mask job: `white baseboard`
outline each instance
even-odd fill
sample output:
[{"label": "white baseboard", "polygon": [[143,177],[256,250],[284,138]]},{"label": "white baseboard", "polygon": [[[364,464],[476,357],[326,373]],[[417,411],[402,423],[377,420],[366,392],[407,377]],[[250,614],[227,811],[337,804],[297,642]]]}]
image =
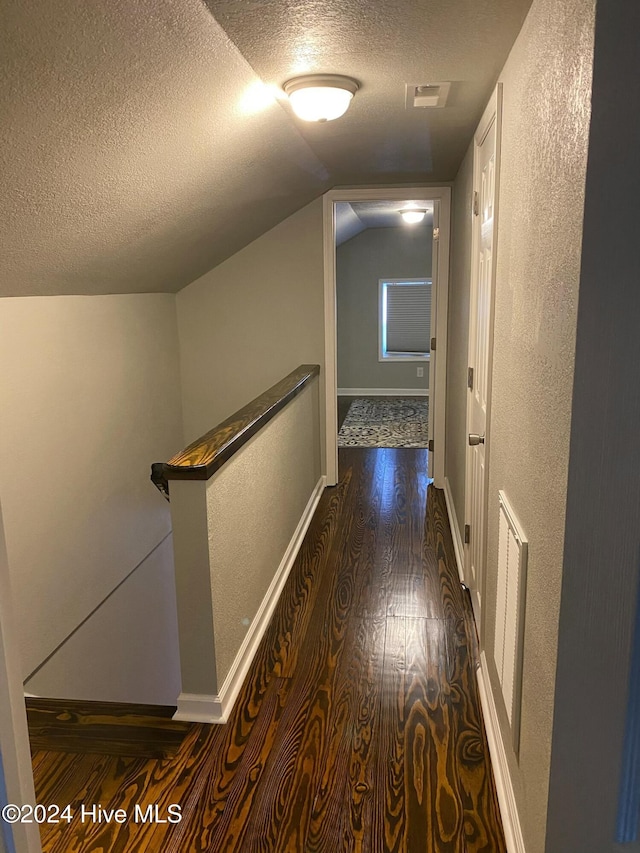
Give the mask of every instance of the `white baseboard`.
[{"label": "white baseboard", "polygon": [[[489,748],[508,853],[526,853],[514,794],[495,704],[487,672],[487,659],[483,650],[477,673],[479,690]],[[459,578],[464,584],[464,547],[458,523],[449,479],[445,476],[444,491],[449,521],[451,529]],[[476,620],[479,614],[479,603],[472,594],[472,603]]]},{"label": "white baseboard", "polygon": [[[464,574],[464,547],[458,523],[449,480],[445,476],[444,488],[445,498],[450,526],[453,540],[456,562],[459,578],[461,583],[466,585]],[[470,595],[474,617],[479,631],[481,624],[481,604],[477,589],[470,589]]]},{"label": "white baseboard", "polygon": [[461,536],[449,480],[445,475],[444,486],[444,491],[446,504],[453,541],[457,568],[460,581],[464,584],[464,545]]},{"label": "white baseboard", "polygon": [[177,720],[212,723],[226,723],[286,582],[326,484],[326,478],[323,474],[315,486],[273,579],[250,626],[228,674],[217,695],[187,694],[182,692],[178,698],[178,709],[173,718]]},{"label": "white baseboard", "polygon": [[482,611],[481,600],[477,589],[470,589],[470,594],[473,612],[475,621],[478,628],[479,633],[481,633],[481,615]]},{"label": "white baseboard", "polygon": [[422,388],[414,389],[400,388],[337,388],[337,396],[403,396],[429,396],[429,390]]},{"label": "white baseboard", "polygon": [[183,721],[205,723],[224,723],[222,702],[219,696],[215,695],[194,694],[188,693],[180,693],[177,702],[177,712],[174,714],[173,719]]},{"label": "white baseboard", "polygon": [[508,853],[526,853],[517,806],[495,704],[487,670],[487,660],[484,650],[480,657],[480,664],[476,671],[480,697],[489,748]]}]

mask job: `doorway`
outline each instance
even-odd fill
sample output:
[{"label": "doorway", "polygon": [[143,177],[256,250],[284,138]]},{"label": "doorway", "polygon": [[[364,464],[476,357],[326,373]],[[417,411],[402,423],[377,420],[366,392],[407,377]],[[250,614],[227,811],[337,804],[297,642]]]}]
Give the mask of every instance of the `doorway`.
[{"label": "doorway", "polygon": [[[450,188],[443,187],[332,190],[324,198],[325,352],[327,484],[334,485],[338,478],[338,428],[349,402],[345,397],[373,397],[381,402],[368,408],[384,410],[384,397],[428,398],[429,474],[440,488],[444,482],[444,424],[450,204]],[[345,335],[340,327],[347,314],[357,314],[359,309],[368,316],[365,329],[362,322],[355,340]],[[338,267],[347,265],[352,271],[354,288],[347,299],[338,289]],[[422,221],[408,224],[417,231],[404,230],[400,212],[409,209],[423,211]],[[429,323],[411,323],[412,315],[424,317],[428,311]],[[395,255],[396,260],[385,264],[382,259]],[[428,244],[421,255],[421,239]],[[405,417],[401,405],[398,409],[400,419]],[[339,390],[341,394],[340,412],[337,407]]]}]

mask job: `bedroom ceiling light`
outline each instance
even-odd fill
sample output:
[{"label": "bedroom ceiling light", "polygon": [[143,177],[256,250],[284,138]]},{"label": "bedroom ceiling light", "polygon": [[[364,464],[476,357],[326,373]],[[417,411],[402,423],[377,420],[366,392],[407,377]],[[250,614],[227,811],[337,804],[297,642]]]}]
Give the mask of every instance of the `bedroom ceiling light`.
[{"label": "bedroom ceiling light", "polygon": [[411,208],[398,211],[406,224],[416,224],[422,221],[427,213],[426,209]]},{"label": "bedroom ceiling light", "polygon": [[333,120],[341,116],[346,112],[355,93],[360,85],[353,79],[337,75],[307,75],[289,80],[284,84],[283,89],[288,96],[294,113],[302,120],[312,122],[321,122]]}]

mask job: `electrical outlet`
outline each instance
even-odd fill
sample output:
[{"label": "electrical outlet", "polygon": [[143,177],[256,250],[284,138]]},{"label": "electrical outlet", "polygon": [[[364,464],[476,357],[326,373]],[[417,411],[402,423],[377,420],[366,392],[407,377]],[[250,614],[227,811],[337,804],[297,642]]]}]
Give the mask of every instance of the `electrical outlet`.
[{"label": "electrical outlet", "polygon": [[421,367],[417,367],[417,376],[418,378],[422,378],[424,375],[424,368],[420,366]]}]

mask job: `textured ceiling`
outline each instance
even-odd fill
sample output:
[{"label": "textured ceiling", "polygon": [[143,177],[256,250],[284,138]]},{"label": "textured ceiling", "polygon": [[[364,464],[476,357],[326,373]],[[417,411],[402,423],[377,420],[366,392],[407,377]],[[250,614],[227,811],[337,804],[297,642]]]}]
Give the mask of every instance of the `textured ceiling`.
[{"label": "textured ceiling", "polygon": [[[0,295],[177,291],[334,184],[407,183],[452,180],[494,82],[526,13],[531,0],[356,0],[269,0],[210,0],[208,7],[196,0],[49,0],[4,0],[0,45]],[[345,117],[322,125],[305,125],[293,117],[279,87],[293,75],[317,71],[343,73],[358,78],[362,87]],[[404,83],[454,81],[445,109],[405,111]]]},{"label": "textured ceiling", "polygon": [[407,199],[403,202],[391,201],[341,202],[336,204],[336,245],[340,245],[365,230],[371,228],[404,227],[410,228],[415,227],[404,222],[400,214],[401,209],[412,207],[425,209],[429,212],[423,221],[426,224],[432,221],[433,202]]}]

